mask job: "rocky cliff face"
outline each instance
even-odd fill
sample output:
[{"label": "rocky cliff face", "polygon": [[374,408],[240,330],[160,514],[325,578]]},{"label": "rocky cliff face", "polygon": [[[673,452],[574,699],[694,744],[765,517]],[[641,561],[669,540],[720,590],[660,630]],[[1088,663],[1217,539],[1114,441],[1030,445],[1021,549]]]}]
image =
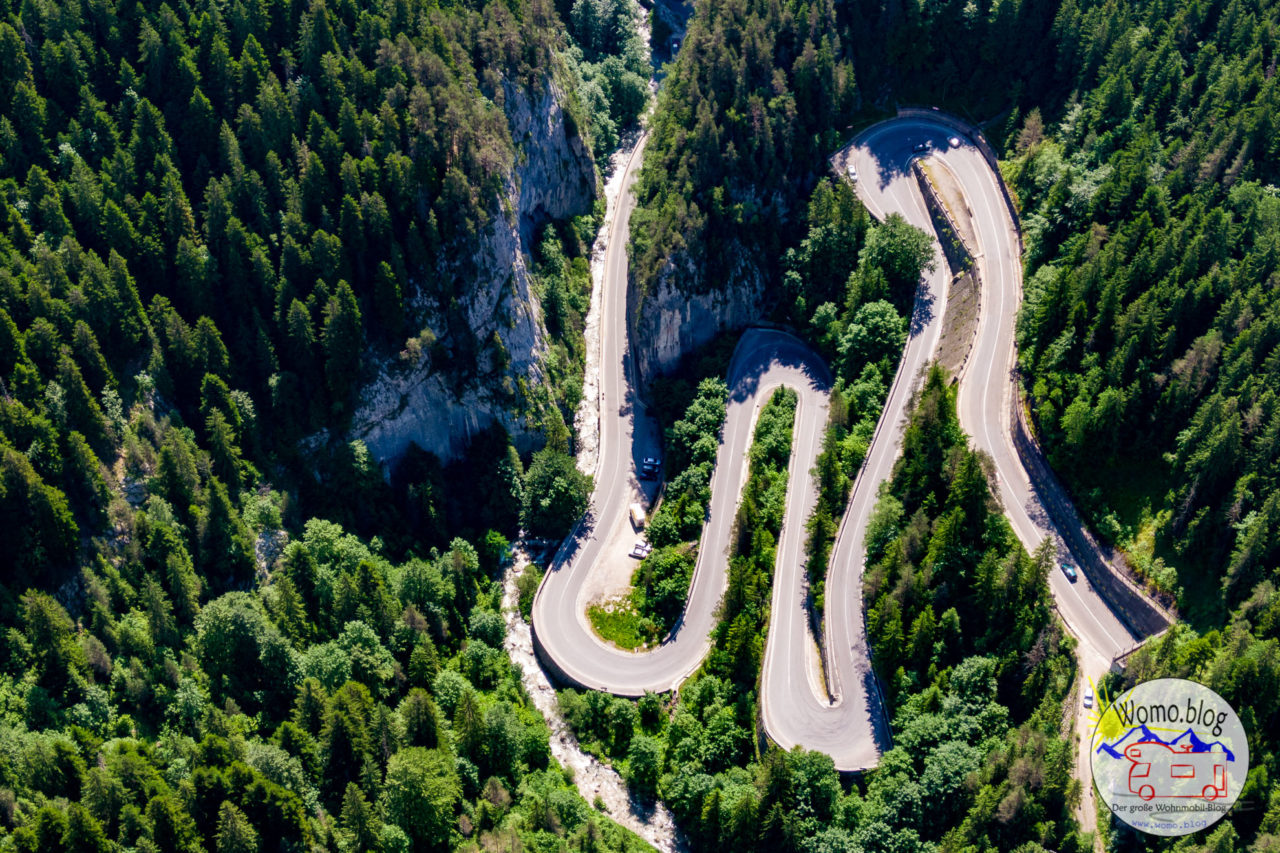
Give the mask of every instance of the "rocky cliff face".
[{"label": "rocky cliff face", "polygon": [[[540,223],[588,212],[597,194],[597,177],[590,151],[563,109],[567,97],[554,81],[547,81],[541,90],[530,91],[510,83],[504,84],[503,103],[517,157],[503,197],[496,200],[492,225],[476,256],[478,274],[458,307],[481,350],[479,374],[459,386],[445,365],[424,357],[410,367],[395,358],[379,366],[377,378],[364,389],[350,437],[362,439],[378,461],[399,457],[412,442],[446,460],[459,456],[475,433],[498,420],[523,450],[530,440],[524,418],[516,413],[515,391],[522,381],[532,387],[542,381],[542,360],[547,350],[546,333],[529,266],[533,238]],[[420,300],[410,302],[427,327],[438,332],[446,326],[440,308]]]},{"label": "rocky cliff face", "polygon": [[674,369],[682,358],[723,331],[743,327],[762,316],[764,281],[748,252],[742,251],[733,273],[725,281],[695,288],[700,292],[690,293],[691,285],[700,274],[686,258],[679,256],[668,261],[652,291],[638,305],[635,296],[638,289],[632,285],[628,292],[628,312],[634,352],[642,384],[646,385],[656,376]]}]

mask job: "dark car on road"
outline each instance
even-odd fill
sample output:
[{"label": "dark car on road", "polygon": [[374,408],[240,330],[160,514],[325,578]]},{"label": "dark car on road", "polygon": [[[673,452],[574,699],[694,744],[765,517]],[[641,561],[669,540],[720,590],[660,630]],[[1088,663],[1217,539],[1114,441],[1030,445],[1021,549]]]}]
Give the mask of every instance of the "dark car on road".
[{"label": "dark car on road", "polygon": [[1078,572],[1076,568],[1073,564],[1064,562],[1061,566],[1062,571],[1071,582],[1076,582],[1078,578]]},{"label": "dark car on road", "polygon": [[649,480],[656,479],[660,468],[660,464],[659,460],[653,457],[645,457],[642,462],[639,473],[640,479]]}]

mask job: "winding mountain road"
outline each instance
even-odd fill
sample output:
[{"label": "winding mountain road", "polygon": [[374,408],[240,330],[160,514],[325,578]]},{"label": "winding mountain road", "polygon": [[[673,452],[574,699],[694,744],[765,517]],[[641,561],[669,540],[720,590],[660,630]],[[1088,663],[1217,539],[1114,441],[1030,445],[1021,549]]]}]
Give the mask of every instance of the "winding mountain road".
[{"label": "winding mountain road", "polygon": [[[726,581],[730,533],[747,471],[746,459],[758,411],[776,387],[789,386],[799,393],[784,523],[779,542],[760,695],[765,732],[784,749],[799,745],[830,754],[842,772],[873,768],[891,738],[870,661],[862,608],[864,534],[881,484],[890,474],[899,451],[915,381],[933,357],[941,331],[949,273],[935,241],[936,268],[921,280],[903,357],[837,536],[826,587],[825,676],[805,613],[804,526],[817,500],[813,471],[827,417],[830,377],[820,357],[797,339],[781,332],[752,329],[742,336],[728,373],[730,396],[712,484],[712,497],[685,613],[670,637],[659,647],[638,654],[620,650],[598,639],[587,621],[584,588],[605,547],[627,521],[627,505],[641,493],[634,474],[640,459],[655,452],[656,432],[641,409],[632,383],[625,312],[627,279],[626,240],[638,154],[628,162],[610,228],[616,239],[609,240],[602,293],[600,454],[591,509],[559,551],[532,605],[534,641],[543,663],[561,679],[580,686],[626,696],[676,689],[704,660]],[[941,120],[898,118],[870,127],[832,159],[841,169],[856,168],[858,192],[871,213],[881,219],[894,212],[931,235],[934,228],[909,166],[920,143],[927,143],[959,182],[977,220],[977,258],[983,288],[981,317],[974,350],[959,386],[960,424],[995,461],[1000,497],[1016,533],[1029,550],[1054,533],[1010,440],[1014,322],[1020,298],[1021,264],[1017,235],[995,174],[979,150],[963,138],[955,148],[946,141],[957,132]],[[1074,585],[1056,570],[1050,584],[1067,624],[1088,648],[1091,662],[1106,662],[1135,641],[1084,577]]]},{"label": "winding mountain road", "polygon": [[[896,212],[931,235],[934,228],[909,167],[917,145],[927,144],[930,153],[957,181],[971,210],[976,233],[975,257],[982,289],[979,325],[973,350],[960,381],[957,404],[961,426],[970,437],[973,446],[988,453],[995,463],[998,495],[1015,533],[1029,551],[1034,551],[1046,537],[1053,537],[1059,561],[1084,562],[1068,551],[1052,522],[1014,447],[1011,428],[1016,395],[1013,370],[1016,356],[1014,330],[1021,297],[1022,263],[1017,231],[996,176],[980,150],[945,121],[907,116],[880,123],[861,133],[834,161],[856,169],[858,194],[877,218]],[[1085,575],[1073,584],[1061,570],[1054,569],[1049,582],[1058,608],[1069,628],[1082,641],[1089,675],[1099,675],[1117,655],[1133,647],[1136,640]],[[939,270],[949,276],[939,249]],[[953,149],[947,140],[954,137],[962,143]]]}]

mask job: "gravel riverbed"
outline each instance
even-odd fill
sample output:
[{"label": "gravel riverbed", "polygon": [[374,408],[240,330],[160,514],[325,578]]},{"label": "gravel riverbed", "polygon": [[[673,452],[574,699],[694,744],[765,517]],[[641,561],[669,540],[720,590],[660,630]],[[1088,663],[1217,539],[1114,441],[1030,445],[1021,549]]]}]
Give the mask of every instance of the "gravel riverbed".
[{"label": "gravel riverbed", "polygon": [[550,728],[550,748],[552,756],[562,765],[572,770],[575,784],[583,797],[591,804],[599,798],[610,818],[638,835],[663,853],[676,853],[687,849],[680,839],[671,812],[660,802],[651,807],[635,802],[618,772],[582,750],[572,732],[559,713],[555,691],[537,659],[533,646],[531,628],[519,613],[517,580],[529,564],[527,554],[517,548],[515,558],[504,574],[503,614],[508,628],[504,646],[511,659],[521,671],[521,680],[526,691]]}]

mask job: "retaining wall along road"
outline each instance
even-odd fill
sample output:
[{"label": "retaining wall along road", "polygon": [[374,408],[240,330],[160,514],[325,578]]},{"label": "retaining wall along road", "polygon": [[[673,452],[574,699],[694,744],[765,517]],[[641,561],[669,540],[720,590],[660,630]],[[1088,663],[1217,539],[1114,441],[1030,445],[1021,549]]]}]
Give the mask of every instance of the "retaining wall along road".
[{"label": "retaining wall along road", "polygon": [[1019,398],[1014,408],[1012,431],[1015,448],[1031,480],[1055,526],[1068,543],[1071,550],[1081,561],[1080,567],[1091,584],[1100,591],[1105,601],[1132,633],[1145,638],[1163,631],[1177,618],[1153,600],[1114,562],[1123,562],[1123,556],[1098,542],[1089,532],[1072,504],[1055,496],[1068,494],[1051,468],[1028,423],[1025,402],[1019,389]]},{"label": "retaining wall along road", "polygon": [[[1028,421],[1021,382],[1014,380],[1018,396],[1013,407],[1011,430],[1014,446],[1050,519],[1076,555],[1083,555],[1081,568],[1115,614],[1135,636],[1146,637],[1163,632],[1177,617],[1153,599],[1132,580],[1122,554],[1102,545],[1090,534],[1071,502],[1060,497],[1068,494],[1049,465]],[[1000,173],[997,154],[979,129],[961,119],[935,108],[899,107],[898,116],[931,119],[953,128],[973,142],[998,177]],[[1023,250],[1021,227],[1016,207],[1004,181],[996,180],[1010,213],[1017,234],[1019,253]],[[916,165],[918,177],[928,206],[931,201],[932,186]],[[953,225],[943,205],[943,216]]]},{"label": "retaining wall along road", "polygon": [[[912,160],[912,168],[937,234],[938,241],[952,274],[949,286],[942,332],[935,357],[951,374],[953,383],[960,381],[969,362],[978,331],[978,313],[981,309],[981,290],[974,251],[930,175],[919,160]],[[965,317],[970,308],[975,313],[972,317]],[[964,340],[952,340],[953,336]]]},{"label": "retaining wall along road", "polygon": [[932,181],[919,160],[913,160],[911,166],[922,193],[926,207],[934,221],[935,228],[938,232],[939,242],[948,264],[954,275],[973,268],[975,255]]}]

